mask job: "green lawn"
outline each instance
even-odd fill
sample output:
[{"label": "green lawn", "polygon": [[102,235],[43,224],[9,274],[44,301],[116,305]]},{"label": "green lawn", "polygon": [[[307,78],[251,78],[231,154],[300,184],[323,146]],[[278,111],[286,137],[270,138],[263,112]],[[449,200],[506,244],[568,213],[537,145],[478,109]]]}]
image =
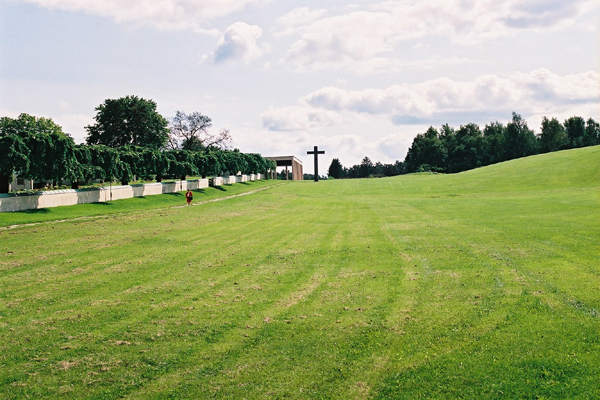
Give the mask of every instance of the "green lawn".
[{"label": "green lawn", "polygon": [[[418,174],[385,179],[288,182],[250,195],[191,207],[135,207],[104,218],[0,229],[0,398],[90,398],[94,399],[239,398],[405,398],[537,398],[600,399],[600,150],[598,146],[517,160],[455,175]],[[69,216],[82,216],[87,212],[75,206]],[[0,224],[10,225],[12,216],[0,215]]]},{"label": "green lawn", "polygon": [[[91,218],[119,214],[152,210],[186,205],[185,191],[167,194],[148,196],[97,203],[30,210],[20,212],[0,213],[0,227],[22,224],[44,222],[80,218]],[[254,181],[194,190],[194,203],[201,203],[219,198],[238,195],[246,192],[263,189],[281,182],[269,179],[264,181]]]}]

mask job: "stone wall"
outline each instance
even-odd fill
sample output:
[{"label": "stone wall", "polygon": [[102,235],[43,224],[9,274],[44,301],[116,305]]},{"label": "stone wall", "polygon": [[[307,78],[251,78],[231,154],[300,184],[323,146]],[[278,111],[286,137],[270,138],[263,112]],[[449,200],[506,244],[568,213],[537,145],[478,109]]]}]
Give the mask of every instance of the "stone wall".
[{"label": "stone wall", "polygon": [[[103,202],[107,201],[185,191],[188,189],[195,190],[209,187],[209,179],[199,179],[146,184],[105,187],[93,189],[78,189],[43,191],[32,194],[0,194],[0,212],[10,212],[70,205]],[[262,174],[250,175],[233,175],[225,178],[217,177],[210,179],[210,186],[219,186],[249,181],[261,180],[266,177]]]},{"label": "stone wall", "polygon": [[70,205],[92,203],[146,196],[183,191],[188,189],[193,190],[209,187],[209,183],[208,179],[199,179],[197,180],[191,180],[146,184],[105,187],[93,189],[64,190],[44,191],[28,195],[0,194],[0,212],[7,212],[46,208]]}]

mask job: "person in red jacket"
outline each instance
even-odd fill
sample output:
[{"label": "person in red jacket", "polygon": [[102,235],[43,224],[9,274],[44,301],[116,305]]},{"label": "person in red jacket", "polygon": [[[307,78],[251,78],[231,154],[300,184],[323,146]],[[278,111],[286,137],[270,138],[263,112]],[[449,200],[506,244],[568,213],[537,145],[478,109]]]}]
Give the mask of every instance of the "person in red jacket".
[{"label": "person in red jacket", "polygon": [[193,193],[188,189],[185,195],[187,201],[187,205],[190,206],[193,199]]}]

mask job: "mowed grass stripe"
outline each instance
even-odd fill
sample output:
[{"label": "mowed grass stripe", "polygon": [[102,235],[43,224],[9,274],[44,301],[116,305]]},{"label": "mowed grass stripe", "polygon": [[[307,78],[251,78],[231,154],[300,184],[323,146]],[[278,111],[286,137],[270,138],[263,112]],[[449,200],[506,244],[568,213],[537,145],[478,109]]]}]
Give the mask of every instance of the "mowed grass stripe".
[{"label": "mowed grass stripe", "polygon": [[[277,301],[277,305],[271,308],[265,313],[254,319],[246,325],[250,327],[247,334],[250,339],[246,340],[241,349],[228,349],[228,355],[227,359],[231,358],[235,359],[232,353],[241,354],[249,347],[251,348],[256,347],[259,343],[270,340],[273,335],[277,334],[277,330],[272,328],[273,324],[290,323],[294,320],[298,320],[307,319],[315,316],[298,316],[292,311],[287,311],[292,307],[306,299],[306,295],[310,295],[312,290],[316,287],[321,285],[318,280],[327,277],[323,274],[311,274],[303,273],[302,279],[298,277],[298,272],[294,272],[295,276],[293,282],[296,286],[299,282],[298,291],[292,293],[287,297],[282,297]],[[282,248],[289,249],[280,253],[279,259],[285,261],[301,256],[298,251],[294,250],[293,245],[303,241],[297,237],[292,237],[292,239],[297,239],[290,243],[284,242]],[[224,341],[228,343],[240,342],[242,337],[241,332],[231,332],[232,338]],[[318,230],[325,240],[319,240],[319,242],[328,243],[329,236],[331,236],[327,230]],[[139,398],[148,397],[148,391],[144,391],[139,394]],[[160,387],[163,382],[158,382],[152,386]],[[286,279],[285,273],[278,279]],[[170,377],[163,377],[161,381],[170,379]],[[272,274],[279,274],[276,268]],[[285,225],[291,223],[291,221],[285,221]],[[302,232],[298,232],[298,236],[302,236]],[[175,391],[181,392],[181,387]],[[331,212],[338,212],[334,208]],[[312,233],[306,236],[313,237]],[[300,215],[299,218],[307,218]],[[207,371],[201,370],[203,374]],[[227,368],[224,365],[220,368]],[[311,219],[310,223],[315,223]],[[320,269],[320,265],[315,267]],[[148,390],[151,392],[151,386]]]}]

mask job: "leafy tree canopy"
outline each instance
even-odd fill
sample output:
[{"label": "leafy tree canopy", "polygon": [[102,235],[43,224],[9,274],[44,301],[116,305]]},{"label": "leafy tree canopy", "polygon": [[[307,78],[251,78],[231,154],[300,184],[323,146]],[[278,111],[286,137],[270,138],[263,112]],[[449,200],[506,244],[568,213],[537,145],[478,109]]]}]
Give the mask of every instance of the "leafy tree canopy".
[{"label": "leafy tree canopy", "polygon": [[542,153],[556,151],[565,148],[568,143],[568,137],[563,126],[556,118],[548,119],[547,117],[543,117],[541,128],[541,133],[539,137],[540,145],[540,150]]},{"label": "leafy tree canopy", "polygon": [[74,142],[72,138],[63,132],[61,127],[50,119],[44,118],[39,118],[26,114],[21,114],[18,118],[14,119],[7,117],[0,118],[0,137],[2,141],[2,146],[6,148],[1,153],[4,157],[0,170],[3,191],[8,190],[4,182],[11,177],[13,172],[18,172],[26,178],[43,180],[50,179],[56,180],[63,179],[77,179],[81,173],[74,151]]},{"label": "leafy tree canopy", "polygon": [[102,144],[113,148],[128,145],[132,145],[155,148],[164,148],[169,138],[168,123],[166,119],[156,111],[156,102],[135,96],[128,96],[117,99],[108,99],[96,108],[97,113],[95,117],[96,123],[85,128],[89,132],[85,142],[91,145]]}]

